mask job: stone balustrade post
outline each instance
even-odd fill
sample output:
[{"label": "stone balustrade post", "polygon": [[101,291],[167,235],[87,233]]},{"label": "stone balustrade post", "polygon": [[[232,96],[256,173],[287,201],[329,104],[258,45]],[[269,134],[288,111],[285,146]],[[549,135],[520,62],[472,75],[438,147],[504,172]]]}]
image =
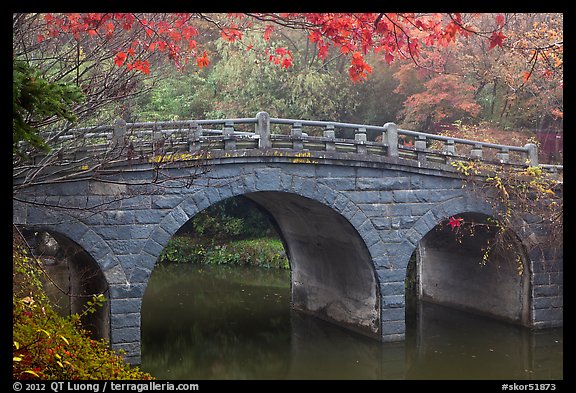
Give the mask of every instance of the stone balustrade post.
[{"label": "stone balustrade post", "polygon": [[426,136],[424,135],[417,135],[415,139],[415,141],[414,145],[417,151],[418,150],[422,150],[420,151],[426,150]]},{"label": "stone balustrade post", "polygon": [[224,128],[222,134],[224,142],[224,149],[227,150],[235,150],[236,148],[236,141],[234,137],[234,129],[233,122],[227,121]]},{"label": "stone balustrade post", "polygon": [[426,152],[427,145],[426,136],[424,135],[417,135],[415,139],[415,143],[414,144],[415,148],[417,151],[417,158],[419,162],[423,162],[427,161]]},{"label": "stone balustrade post", "polygon": [[389,157],[398,157],[398,132],[396,124],[392,122],[384,124],[385,132],[383,135],[383,142],[388,145],[387,150]]},{"label": "stone balustrade post", "polygon": [[259,149],[267,149],[272,147],[271,139],[270,122],[270,115],[266,112],[258,112],[256,116],[257,120],[255,132],[260,136],[259,143]]},{"label": "stone balustrade post", "polygon": [[327,138],[332,139],[325,142],[325,150],[328,151],[335,151],[336,149],[334,138],[335,138],[335,134],[334,125],[332,124],[327,124],[323,133],[324,138]]},{"label": "stone balustrade post", "polygon": [[507,148],[503,148],[496,154],[497,160],[501,163],[509,163],[509,149]]},{"label": "stone balustrade post", "polygon": [[366,143],[367,139],[366,129],[367,128],[361,127],[356,130],[355,134],[355,138],[356,152],[359,154],[367,154],[367,147]]},{"label": "stone balustrade post", "polygon": [[152,134],[152,145],[153,153],[154,155],[158,155],[163,154],[164,146],[164,138],[161,129],[161,127],[155,124],[153,127]]},{"label": "stone balustrade post", "polygon": [[298,122],[297,122],[292,125],[291,133],[292,143],[292,148],[295,150],[300,151],[298,150],[303,150],[302,131],[302,124]]},{"label": "stone balustrade post", "polygon": [[452,160],[452,156],[454,156],[456,152],[455,147],[455,141],[452,139],[450,139],[445,141],[443,147],[442,146],[442,151],[445,157],[445,161],[447,165],[448,164],[453,161]]},{"label": "stone balustrade post", "polygon": [[530,143],[524,146],[527,150],[527,160],[529,165],[532,166],[538,166],[538,149],[537,145]]},{"label": "stone balustrade post", "polygon": [[195,121],[190,125],[190,129],[188,137],[189,147],[189,151],[192,152],[200,150],[201,145],[200,138],[202,134],[202,129],[200,125]]},{"label": "stone balustrade post", "polygon": [[446,140],[443,146],[442,151],[447,155],[455,155],[455,141],[452,139],[448,139],[450,140]]},{"label": "stone balustrade post", "polygon": [[127,131],[127,124],[125,120],[121,119],[117,119],[114,124],[113,132],[112,137],[112,146],[113,148],[122,146],[125,142],[126,135]]},{"label": "stone balustrade post", "polygon": [[482,160],[483,158],[483,152],[482,145],[480,144],[475,144],[470,153],[470,157],[475,160]]}]

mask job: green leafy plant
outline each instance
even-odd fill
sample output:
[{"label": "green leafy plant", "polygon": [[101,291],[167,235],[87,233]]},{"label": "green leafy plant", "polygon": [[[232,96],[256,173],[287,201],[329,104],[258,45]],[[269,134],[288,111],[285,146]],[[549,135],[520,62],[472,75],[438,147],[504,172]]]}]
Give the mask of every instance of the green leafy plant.
[{"label": "green leafy plant", "polygon": [[61,83],[52,83],[43,77],[41,71],[30,66],[26,61],[14,59],[13,64],[13,153],[22,156],[26,154],[20,143],[25,142],[37,149],[48,150],[46,143],[39,133],[39,129],[45,120],[56,117],[61,120],[67,120],[73,122],[76,118],[73,111],[74,104],[80,102],[84,97],[79,87],[73,84]]}]

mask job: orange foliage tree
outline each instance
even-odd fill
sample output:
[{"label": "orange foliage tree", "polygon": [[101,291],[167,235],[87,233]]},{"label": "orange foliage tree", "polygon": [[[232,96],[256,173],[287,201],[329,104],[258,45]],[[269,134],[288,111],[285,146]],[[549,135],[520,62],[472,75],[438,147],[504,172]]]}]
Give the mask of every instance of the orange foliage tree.
[{"label": "orange foliage tree", "polygon": [[414,94],[408,97],[404,104],[405,123],[418,125],[424,130],[431,131],[434,123],[449,123],[469,117],[473,117],[477,115],[480,109],[480,105],[475,102],[473,93],[476,89],[467,83],[460,77],[456,75],[446,75],[440,74],[424,83],[425,90]]}]

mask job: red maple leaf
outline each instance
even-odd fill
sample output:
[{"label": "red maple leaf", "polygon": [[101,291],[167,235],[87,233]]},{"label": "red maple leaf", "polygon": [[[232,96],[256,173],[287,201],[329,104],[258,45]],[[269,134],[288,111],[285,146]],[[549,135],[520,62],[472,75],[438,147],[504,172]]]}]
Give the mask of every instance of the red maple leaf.
[{"label": "red maple leaf", "polygon": [[459,228],[464,220],[463,218],[456,218],[452,216],[452,217],[449,218],[449,222],[448,222],[450,226],[452,231],[456,228]]},{"label": "red maple leaf", "polygon": [[496,46],[502,47],[502,43],[505,38],[507,38],[501,31],[497,32],[493,32],[492,36],[490,38],[490,43],[489,50],[490,50]]},{"label": "red maple leaf", "polygon": [[197,64],[199,68],[207,67],[208,66],[210,62],[206,52],[205,50],[202,55],[196,59]]},{"label": "red maple leaf", "polygon": [[122,52],[119,52],[115,57],[114,61],[116,65],[116,66],[121,67],[125,62],[127,58],[127,57],[126,53]]},{"label": "red maple leaf", "polygon": [[292,58],[290,57],[285,57],[287,58],[283,58],[282,61],[281,66],[286,69],[287,69],[293,65]]},{"label": "red maple leaf", "polygon": [[136,60],[132,65],[132,69],[139,71],[145,74],[149,74],[150,72],[150,65],[149,61],[145,60],[147,61]]},{"label": "red maple leaf", "polygon": [[384,60],[389,64],[391,64],[392,63],[394,59],[394,55],[392,53],[388,52],[384,55]]}]

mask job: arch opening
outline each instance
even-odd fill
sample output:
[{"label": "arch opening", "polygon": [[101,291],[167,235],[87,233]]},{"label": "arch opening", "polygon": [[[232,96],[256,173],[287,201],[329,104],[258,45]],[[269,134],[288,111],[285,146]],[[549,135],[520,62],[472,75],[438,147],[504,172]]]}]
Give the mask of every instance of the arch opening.
[{"label": "arch opening", "polygon": [[505,233],[505,247],[495,247],[486,254],[486,246],[493,243],[499,229],[490,224],[489,216],[479,213],[464,213],[456,216],[463,219],[462,223],[472,223],[454,227],[440,224],[427,233],[420,241],[414,253],[412,260],[415,283],[414,290],[417,299],[488,316],[520,325],[530,326],[530,298],[529,294],[530,276],[528,258],[519,239],[512,233]]},{"label": "arch opening", "polygon": [[109,289],[107,280],[97,262],[79,245],[64,235],[53,231],[47,231],[41,228],[26,228],[22,232],[31,248],[34,255],[42,264],[43,269],[48,277],[42,276],[42,285],[56,312],[63,316],[74,314],[80,314],[82,326],[88,331],[93,339],[110,339],[110,302],[104,302],[101,307],[96,307],[94,312],[84,312],[93,295],[103,294],[109,300]]},{"label": "arch opening", "polygon": [[[291,308],[328,321],[371,337],[380,339],[380,305],[379,290],[375,271],[370,253],[364,241],[351,223],[340,213],[318,201],[292,193],[275,191],[258,191],[240,194],[265,213],[284,246],[290,267]],[[174,234],[182,234],[199,212],[179,228]]]}]

